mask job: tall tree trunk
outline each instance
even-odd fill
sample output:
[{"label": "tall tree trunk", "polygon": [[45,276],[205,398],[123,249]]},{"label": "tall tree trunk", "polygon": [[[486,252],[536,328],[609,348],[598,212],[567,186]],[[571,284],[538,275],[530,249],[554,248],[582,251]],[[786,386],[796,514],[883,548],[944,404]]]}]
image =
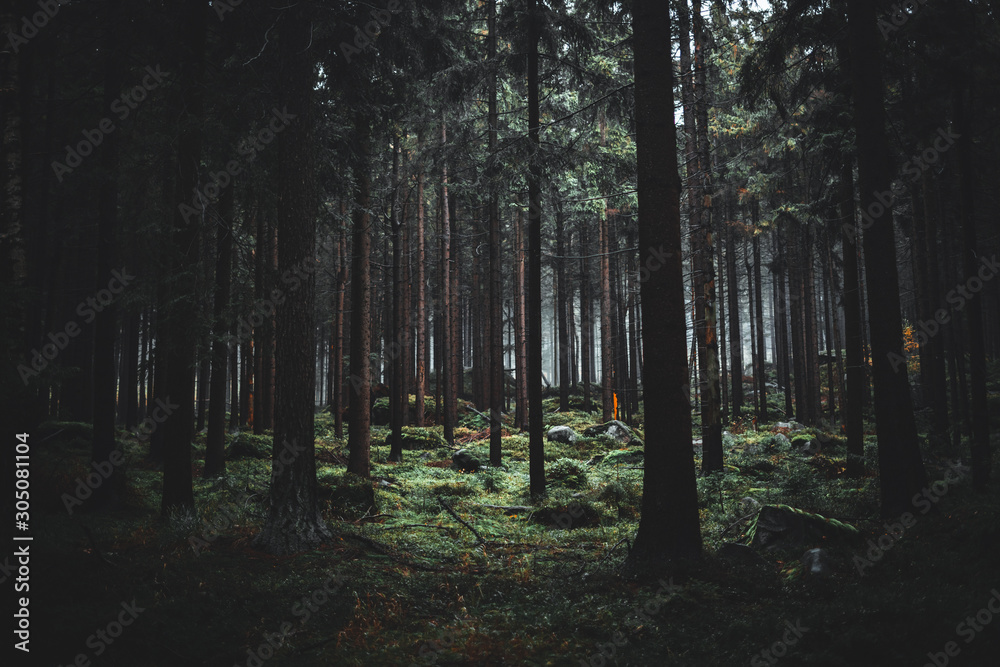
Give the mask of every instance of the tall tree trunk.
[{"label": "tall tree trunk", "polygon": [[527,299],[527,325],[525,334],[528,342],[527,374],[528,378],[529,434],[529,483],[530,495],[537,499],[545,494],[544,446],[544,433],[542,397],[542,361],[541,262],[541,167],[539,126],[540,122],[539,105],[538,48],[540,21],[535,0],[528,0],[528,47],[527,68],[528,120],[529,145],[532,152],[528,172],[529,205],[527,238],[528,272],[526,285]]},{"label": "tall tree trunk", "polygon": [[[614,345],[612,331],[612,316],[610,264],[610,236],[611,214],[605,201],[604,209],[600,219],[599,239],[601,304],[600,313],[602,400],[602,419],[606,422],[613,418],[615,410],[614,405]],[[600,130],[602,146],[606,145],[606,122],[602,114]]]},{"label": "tall tree trunk", "polygon": [[280,169],[276,184],[281,205],[278,212],[278,271],[283,283],[291,280],[276,314],[275,415],[269,514],[255,543],[270,553],[282,555],[313,549],[332,536],[320,513],[317,494],[314,435],[316,365],[315,360],[315,242],[318,201],[315,177],[313,92],[315,83],[311,24],[301,5],[287,14],[279,34],[279,50],[282,66],[281,102],[296,118],[277,137],[277,158]]},{"label": "tall tree trunk", "polygon": [[[214,312],[214,335],[212,357],[210,409],[203,476],[207,478],[225,473],[225,426],[226,384],[228,353],[225,340],[229,328],[228,315],[231,281],[233,187],[223,189],[220,196],[219,209],[220,224],[217,230]],[[232,374],[235,379],[235,367]]]},{"label": "tall tree trunk", "polygon": [[680,192],[673,111],[673,71],[670,40],[662,37],[670,34],[669,4],[658,0],[634,0],[633,7],[639,219],[640,265],[649,268],[662,262],[661,270],[651,271],[640,287],[643,313],[644,377],[658,378],[645,386],[646,440],[642,508],[637,537],[626,562],[627,569],[640,572],[660,572],[665,562],[699,557],[701,544],[692,443],[691,415],[687,400],[678,400],[687,382],[685,307],[680,220]]},{"label": "tall tree trunk", "polygon": [[193,376],[195,359],[196,333],[190,325],[190,314],[197,311],[197,298],[190,277],[185,281],[180,275],[196,263],[200,214],[188,202],[198,183],[198,168],[201,156],[202,86],[204,67],[207,6],[195,0],[186,0],[181,7],[181,41],[185,50],[180,69],[182,108],[177,171],[173,239],[173,250],[171,304],[164,307],[161,322],[161,341],[165,350],[164,399],[169,405],[177,405],[173,412],[158,429],[164,431],[164,459],[161,513],[167,516],[171,511],[194,512],[191,444],[193,437],[194,405]]},{"label": "tall tree trunk", "polygon": [[580,253],[582,258],[580,268],[580,319],[581,379],[583,386],[583,410],[588,413],[593,409],[591,393],[593,379],[592,372],[593,313],[590,279],[589,260],[588,256],[590,252],[588,230],[588,225],[585,218],[580,221]]},{"label": "tall tree trunk", "polygon": [[855,105],[854,118],[856,132],[861,206],[873,222],[863,233],[868,298],[875,399],[875,413],[878,436],[882,516],[897,516],[912,506],[910,499],[926,485],[927,478],[919,451],[911,394],[905,366],[897,370],[890,361],[890,355],[902,349],[902,328],[892,212],[875,215],[881,205],[877,198],[882,193],[891,192],[889,154],[884,128],[883,89],[875,6],[863,0],[848,0],[849,33]]},{"label": "tall tree trunk", "polygon": [[729,319],[730,333],[729,337],[730,351],[730,364],[731,386],[730,395],[733,419],[737,422],[741,416],[744,399],[742,377],[743,373],[742,338],[742,331],[740,323],[739,284],[738,274],[736,269],[737,255],[737,249],[733,225],[726,224],[726,265],[729,311]]},{"label": "tall tree trunk", "polygon": [[[97,313],[94,327],[93,420],[92,460],[95,465],[105,466],[116,448],[115,429],[117,386],[115,367],[115,340],[119,307],[113,302]],[[97,255],[95,291],[107,288],[117,264],[118,192],[117,180],[119,165],[118,135],[111,133],[105,136],[101,164],[105,175],[100,186]],[[105,45],[104,100],[107,109],[120,94],[123,62],[125,58],[120,42],[123,21],[118,0],[111,0],[107,6]],[[102,509],[117,506],[120,474],[115,465],[110,465],[110,476],[94,489],[93,505]]]},{"label": "tall tree trunk", "polygon": [[[343,438],[344,390],[344,359],[345,341],[346,295],[350,272],[350,260],[346,227],[342,226],[338,232],[337,248],[338,266],[337,286],[334,297],[335,339],[332,363],[333,389],[333,398],[332,403],[336,437]],[[346,202],[341,200],[340,208],[342,221],[346,216]]]},{"label": "tall tree trunk", "polygon": [[[969,109],[970,103],[965,97],[971,93],[973,83],[969,83],[955,91],[956,123],[959,136],[958,140],[963,237],[963,266],[969,291],[974,293],[968,301],[967,319],[969,342],[971,405],[972,416],[971,461],[973,485],[979,491],[985,490],[990,480],[992,464],[992,454],[990,446],[990,417],[988,409],[986,379],[986,361],[983,323],[982,292],[973,292],[973,277],[982,285],[981,275],[983,263],[977,256],[979,252],[976,225],[976,190],[973,147],[973,132]],[[967,72],[961,78],[972,79]]]},{"label": "tall tree trunk", "polygon": [[420,427],[425,425],[424,404],[424,399],[427,389],[426,367],[428,362],[427,347],[427,319],[425,262],[425,212],[424,189],[424,174],[422,168],[417,174],[417,223],[416,232],[417,260],[416,275],[417,297],[416,330],[416,368],[415,415],[416,425]]},{"label": "tall tree trunk", "polygon": [[695,55],[694,59],[696,88],[695,111],[699,170],[698,191],[693,193],[700,201],[698,220],[692,220],[692,252],[695,256],[696,334],[698,338],[701,393],[701,428],[703,440],[702,472],[719,471],[723,469],[722,429],[721,422],[721,399],[717,327],[715,273],[712,224],[711,155],[708,134],[708,91],[707,87],[705,29],[701,13],[701,0],[693,0],[692,9]]},{"label": "tall tree trunk", "polygon": [[393,189],[391,215],[392,270],[392,290],[386,290],[386,299],[391,301],[391,335],[387,336],[390,342],[386,352],[390,375],[390,446],[389,461],[402,462],[402,430],[408,405],[407,388],[403,381],[404,354],[400,345],[402,341],[404,328],[403,313],[402,241],[401,186],[399,175],[401,150],[400,139],[398,134],[394,139],[392,167],[393,177]]},{"label": "tall tree trunk", "polygon": [[556,214],[556,277],[558,288],[556,295],[556,304],[558,339],[559,397],[559,411],[569,411],[569,394],[571,375],[569,368],[569,357],[570,347],[567,317],[569,289],[567,283],[567,277],[565,269],[565,258],[564,225],[562,205],[560,201],[557,205]]},{"label": "tall tree trunk", "polygon": [[525,335],[526,321],[525,292],[525,261],[523,213],[519,204],[516,208],[514,225],[515,229],[514,268],[515,277],[514,292],[514,343],[515,365],[515,427],[523,431],[528,429],[527,352],[527,341]]},{"label": "tall tree trunk", "polygon": [[371,366],[369,360],[371,345],[371,288],[370,263],[371,245],[369,212],[371,179],[369,156],[370,131],[367,118],[359,115],[356,119],[356,136],[358,161],[354,168],[356,188],[353,216],[350,343],[350,384],[352,391],[349,404],[349,458],[346,471],[367,479],[370,475],[370,424]]},{"label": "tall tree trunk", "polygon": [[[504,395],[503,326],[502,311],[502,253],[498,195],[495,182],[491,178],[488,206],[489,243],[490,247],[489,264],[489,362],[488,366],[490,433],[490,465],[498,468],[502,462],[502,430],[501,413]],[[489,126],[488,147],[491,157],[496,154],[498,138],[497,77],[497,37],[496,26],[497,0],[490,0],[488,31],[489,91],[488,108],[488,122]]]},{"label": "tall tree trunk", "polygon": [[854,202],[853,167],[849,158],[845,157],[842,165],[839,196],[842,225],[842,237],[844,272],[844,297],[846,361],[846,403],[844,418],[848,452],[845,473],[850,477],[859,478],[864,472],[863,412],[865,373],[861,294],[856,225],[856,214]]},{"label": "tall tree trunk", "polygon": [[[926,171],[922,173],[921,185],[924,214],[924,239],[923,244],[926,249],[926,282],[929,302],[933,304],[942,304],[940,284],[940,266],[938,256],[938,214],[934,195],[935,190],[930,186],[930,175]],[[948,410],[947,381],[942,336],[931,336],[927,346],[927,364],[930,368],[933,415],[932,432],[945,443],[951,428]],[[922,350],[921,355],[921,364],[925,363]]]},{"label": "tall tree trunk", "polygon": [[[454,368],[456,356],[454,350],[456,344],[452,305],[456,297],[452,292],[452,225],[450,219],[450,201],[448,187],[448,174],[447,161],[442,166],[441,207],[441,274],[442,292],[440,313],[442,317],[442,360],[441,371],[438,375],[438,382],[442,387],[443,404],[442,409],[444,438],[450,445],[454,444],[454,412],[452,408],[457,402]],[[447,149],[447,125],[442,121],[441,132],[441,141],[442,149]]]},{"label": "tall tree trunk", "polygon": [[[766,357],[764,341],[762,283],[760,241],[759,234],[755,234],[753,238],[754,268],[754,288],[755,294],[754,303],[755,311],[754,316],[756,323],[756,346],[759,367],[754,376],[757,386],[757,392],[759,396],[758,421],[764,424],[769,418],[767,403],[767,388]],[[755,213],[758,205],[756,200],[753,205]],[[754,224],[756,228],[757,222],[755,214]]]}]

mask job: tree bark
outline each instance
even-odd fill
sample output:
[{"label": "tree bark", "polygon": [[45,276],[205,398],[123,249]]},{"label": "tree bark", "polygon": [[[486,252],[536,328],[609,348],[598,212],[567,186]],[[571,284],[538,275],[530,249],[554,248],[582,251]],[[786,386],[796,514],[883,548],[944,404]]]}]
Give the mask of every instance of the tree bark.
[{"label": "tree bark", "polygon": [[692,444],[691,413],[685,395],[688,373],[686,357],[685,303],[680,224],[680,184],[676,156],[676,133],[673,122],[673,71],[670,40],[662,37],[670,32],[669,4],[655,0],[634,0],[633,7],[639,219],[640,265],[649,267],[654,260],[664,264],[659,271],[651,271],[640,287],[643,313],[644,377],[658,379],[645,385],[646,438],[642,510],[637,536],[626,562],[626,570],[649,573],[661,570],[665,562],[696,558],[702,553]]},{"label": "tree bark", "polygon": [[170,305],[163,307],[160,342],[165,351],[163,379],[165,403],[178,406],[160,426],[164,434],[164,460],[161,511],[165,517],[173,511],[190,512],[194,510],[191,443],[193,438],[194,406],[193,376],[195,360],[196,334],[188,319],[197,309],[197,299],[191,278],[182,279],[180,275],[196,263],[200,213],[196,212],[190,198],[198,183],[198,168],[201,156],[202,86],[204,68],[207,7],[195,0],[186,0],[181,7],[181,41],[185,49],[179,75],[183,87],[181,92],[183,112],[180,119],[181,129],[178,147],[178,161],[174,216],[172,274],[174,278]]},{"label": "tree bark", "polygon": [[[495,182],[491,179],[488,205],[490,254],[489,259],[489,362],[488,366],[490,433],[490,464],[496,468],[502,464],[502,430],[501,413],[503,404],[504,392],[503,328],[502,311],[502,256],[499,203]],[[491,157],[495,156],[498,138],[497,77],[497,37],[496,26],[497,0],[490,0],[488,31],[488,57],[490,69],[489,80],[488,120],[489,126],[488,148]]]},{"label": "tree bark", "polygon": [[854,112],[862,209],[872,222],[863,233],[875,399],[875,413],[878,436],[882,516],[894,517],[912,507],[911,498],[926,486],[927,479],[918,446],[911,394],[905,366],[899,370],[892,364],[890,355],[902,349],[902,328],[892,213],[888,210],[879,215],[879,193],[891,192],[889,153],[884,127],[883,89],[875,6],[863,0],[848,0],[848,18],[855,107]]},{"label": "tree bark", "polygon": [[354,176],[357,189],[354,202],[352,255],[350,357],[350,384],[352,392],[349,404],[349,457],[347,472],[366,478],[370,477],[370,419],[371,365],[369,359],[371,348],[371,288],[370,263],[371,245],[369,212],[371,179],[369,157],[370,130],[368,126],[369,120],[360,115],[356,119],[356,135],[358,160],[354,168]]},{"label": "tree bark", "polygon": [[207,478],[220,475],[225,472],[225,427],[226,383],[228,351],[225,339],[230,327],[227,321],[230,297],[232,241],[233,186],[222,190],[219,206],[220,225],[217,230],[214,317],[214,333],[210,393],[210,409],[203,476]]},{"label": "tree bark", "polygon": [[535,500],[545,494],[544,448],[544,433],[542,397],[542,339],[543,335],[541,305],[541,177],[539,123],[538,47],[540,22],[535,0],[528,0],[528,55],[527,62],[528,122],[529,145],[532,152],[528,172],[529,205],[527,238],[528,272],[526,289],[527,295],[527,325],[528,357],[527,361],[529,421],[529,493]]}]

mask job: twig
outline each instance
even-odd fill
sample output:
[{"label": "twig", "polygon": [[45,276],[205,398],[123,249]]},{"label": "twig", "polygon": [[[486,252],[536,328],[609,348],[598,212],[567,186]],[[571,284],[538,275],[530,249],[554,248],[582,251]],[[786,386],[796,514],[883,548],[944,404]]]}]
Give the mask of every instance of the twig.
[{"label": "twig", "polygon": [[438,496],[439,503],[447,510],[450,515],[467,528],[476,536],[479,544],[484,544],[485,542],[484,538],[470,525],[458,516],[458,515],[446,502],[441,496]]},{"label": "twig", "polygon": [[752,512],[740,518],[735,522],[726,528],[720,533],[720,537],[724,536],[733,528],[750,518],[757,514],[760,511],[759,508]]},{"label": "twig", "polygon": [[606,552],[604,556],[600,559],[599,559],[598,563],[602,562],[610,556],[616,548],[624,542],[628,545],[629,552],[632,549],[631,544],[627,537],[624,537],[620,540]]}]

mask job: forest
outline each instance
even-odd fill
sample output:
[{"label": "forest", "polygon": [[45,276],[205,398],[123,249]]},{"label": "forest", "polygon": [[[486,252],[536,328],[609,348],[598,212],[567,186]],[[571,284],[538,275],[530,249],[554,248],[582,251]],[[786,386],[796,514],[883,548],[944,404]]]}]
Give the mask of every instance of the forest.
[{"label": "forest", "polygon": [[1000,3],[995,0],[166,0],[7,0],[0,8],[0,409],[3,415],[3,516],[11,528],[0,566],[11,665],[264,667],[325,665],[724,666],[992,666],[1000,655],[1000,503],[996,458],[1000,428],[1000,126]]}]

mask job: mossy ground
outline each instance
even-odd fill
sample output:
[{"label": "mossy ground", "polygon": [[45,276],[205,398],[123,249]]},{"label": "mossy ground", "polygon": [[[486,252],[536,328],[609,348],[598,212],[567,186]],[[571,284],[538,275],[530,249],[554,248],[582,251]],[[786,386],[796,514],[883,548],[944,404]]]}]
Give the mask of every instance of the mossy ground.
[{"label": "mossy ground", "polygon": [[[469,474],[448,467],[453,450],[426,436],[427,449],[405,450],[403,463],[387,463],[386,429],[372,429],[372,481],[345,476],[346,443],[333,437],[328,415],[317,415],[316,439],[321,505],[336,538],[314,551],[281,558],[255,551],[251,543],[264,518],[270,461],[247,446],[221,479],[201,479],[202,435],[195,447],[197,517],[159,517],[161,472],[144,460],[147,444],[121,432],[127,481],[122,509],[108,513],[66,512],[61,499],[87,471],[86,429],[77,424],[32,448],[33,492],[32,612],[38,656],[67,665],[81,652],[98,665],[566,665],[746,665],[782,638],[788,621],[809,629],[780,662],[789,665],[922,665],[949,641],[957,641],[962,653],[950,665],[988,665],[1000,652],[1000,617],[966,645],[955,626],[985,606],[1000,581],[1000,493],[974,494],[966,481],[951,486],[933,512],[923,515],[862,575],[851,560],[885,532],[878,508],[874,437],[866,449],[867,476],[857,481],[843,477],[845,449],[834,434],[819,434],[826,444],[819,453],[800,452],[765,428],[726,436],[726,470],[697,478],[705,558],[691,570],[667,573],[681,589],[657,604],[658,582],[624,580],[618,572],[639,523],[643,466],[606,439],[583,439],[572,445],[545,443],[550,495],[540,504],[528,499],[528,438],[508,425],[503,466]],[[815,580],[793,567],[804,549],[766,553],[767,568],[742,569],[715,556],[720,544],[741,537],[747,496],[763,504],[785,504],[849,522],[862,532],[857,539],[828,543],[835,573],[827,579]],[[87,638],[116,618],[122,602],[134,600],[146,610],[99,657]],[[455,436],[482,461],[489,460],[481,425],[470,417]],[[600,421],[596,413],[547,413],[546,425],[567,424],[579,431]],[[932,479],[940,479],[947,464],[965,454],[939,450],[924,452]],[[266,643],[287,621],[289,630],[272,651]],[[476,531],[485,543],[447,513],[445,503]],[[242,434],[237,440],[248,445],[266,445]],[[645,606],[645,619],[631,614]]]}]

